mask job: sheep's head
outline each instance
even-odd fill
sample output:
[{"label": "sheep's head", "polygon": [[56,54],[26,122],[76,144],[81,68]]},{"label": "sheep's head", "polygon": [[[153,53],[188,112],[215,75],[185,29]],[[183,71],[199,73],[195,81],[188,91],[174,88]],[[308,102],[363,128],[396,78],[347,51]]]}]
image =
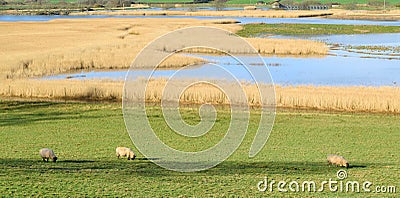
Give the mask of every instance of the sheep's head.
[{"label": "sheep's head", "polygon": [[53,157],[52,161],[55,162],[56,162],[57,158],[58,157]]},{"label": "sheep's head", "polygon": [[349,168],[349,163],[346,163],[345,166],[347,168]]}]

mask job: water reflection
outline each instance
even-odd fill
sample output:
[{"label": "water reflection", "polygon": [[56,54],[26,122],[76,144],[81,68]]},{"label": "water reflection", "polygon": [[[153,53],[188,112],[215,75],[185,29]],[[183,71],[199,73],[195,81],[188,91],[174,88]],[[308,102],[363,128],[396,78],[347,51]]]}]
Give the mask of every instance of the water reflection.
[{"label": "water reflection", "polygon": [[[392,60],[352,57],[327,56],[323,58],[266,57],[262,58],[268,66],[275,84],[288,85],[347,86],[395,86],[394,82],[400,82],[400,60]],[[221,79],[215,67],[215,63],[230,72],[237,78],[242,81],[252,82],[252,78],[243,66],[230,56],[210,56],[198,55],[208,60],[213,63],[206,64],[199,66],[186,68],[180,74],[182,78]],[[110,72],[86,72],[80,73],[80,75],[86,75],[85,79],[102,78],[119,80],[123,80],[127,71],[112,71]],[[154,73],[154,77],[162,77],[167,78],[175,74],[176,70],[158,70]],[[60,79],[65,78],[69,75],[60,75],[56,76],[46,77],[46,79]],[[260,65],[250,65],[254,71],[262,71]],[[143,71],[139,70],[134,73],[139,78]],[[244,57],[240,57],[240,59],[250,59],[250,63],[253,57],[248,56]]]}]

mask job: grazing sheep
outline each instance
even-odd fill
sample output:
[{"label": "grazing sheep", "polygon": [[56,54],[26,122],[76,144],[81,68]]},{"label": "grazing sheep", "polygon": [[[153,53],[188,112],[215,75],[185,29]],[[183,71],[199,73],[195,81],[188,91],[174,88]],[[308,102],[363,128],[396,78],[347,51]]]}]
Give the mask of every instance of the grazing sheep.
[{"label": "grazing sheep", "polygon": [[328,163],[329,165],[333,164],[332,165],[340,166],[348,168],[349,166],[349,164],[347,160],[342,156],[337,155],[333,154],[329,154],[327,157]]},{"label": "grazing sheep", "polygon": [[43,160],[44,161],[48,162],[49,158],[50,159],[54,162],[56,162],[57,158],[57,157],[54,153],[54,151],[48,148],[43,148],[41,149],[40,149],[39,153]]},{"label": "grazing sheep", "polygon": [[116,150],[116,154],[118,158],[121,156],[127,156],[128,158],[128,160],[134,160],[136,156],[135,155],[131,149],[130,148],[122,147],[117,147]]}]

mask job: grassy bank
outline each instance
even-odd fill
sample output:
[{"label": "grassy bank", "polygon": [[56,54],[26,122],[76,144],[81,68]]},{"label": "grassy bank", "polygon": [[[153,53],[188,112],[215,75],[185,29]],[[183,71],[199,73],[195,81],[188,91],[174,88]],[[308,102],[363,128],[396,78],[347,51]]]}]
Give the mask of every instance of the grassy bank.
[{"label": "grassy bank", "polygon": [[[4,196],[119,196],[139,197],[148,196],[241,196],[245,197],[278,196],[294,196],[298,197],[321,196],[340,196],[363,197],[380,195],[387,197],[398,195],[392,194],[329,192],[326,188],[324,192],[309,193],[305,192],[291,193],[282,193],[277,191],[260,193],[257,189],[257,183],[266,177],[277,182],[281,180],[302,182],[312,180],[319,183],[330,178],[337,181],[336,173],[340,168],[326,166],[326,154],[333,153],[344,155],[349,161],[352,167],[347,170],[348,177],[345,181],[370,181],[374,184],[369,188],[374,191],[376,185],[393,185],[399,187],[400,161],[398,154],[400,137],[397,133],[400,129],[398,124],[399,116],[375,114],[341,114],[333,113],[284,111],[278,112],[274,128],[264,149],[254,158],[247,158],[249,148],[257,127],[257,113],[253,111],[248,133],[239,149],[226,161],[211,170],[194,173],[179,173],[164,170],[146,160],[134,149],[138,156],[134,161],[118,160],[115,155],[115,146],[134,147],[125,128],[119,104],[86,104],[34,102],[16,102],[0,101],[0,108],[0,167],[0,193]],[[184,137],[174,136],[173,140],[168,138],[168,129],[161,116],[158,108],[151,107],[148,112],[150,122],[157,126],[157,131],[174,147],[180,149],[188,145]],[[59,158],[58,163],[43,163],[37,152],[43,147],[49,147],[54,149]],[[220,110],[218,119],[212,133],[223,131],[229,122],[229,114],[225,111]],[[182,113],[185,120],[194,121],[198,115],[193,109],[185,108]],[[218,136],[204,136],[208,138],[202,146],[211,146]]]},{"label": "grassy bank", "polygon": [[262,34],[267,34],[290,35],[312,35],[335,34],[356,34],[379,33],[400,33],[400,28],[397,26],[388,26],[366,25],[346,25],[324,24],[245,24],[242,30],[238,31],[238,35],[246,37],[254,36]]}]

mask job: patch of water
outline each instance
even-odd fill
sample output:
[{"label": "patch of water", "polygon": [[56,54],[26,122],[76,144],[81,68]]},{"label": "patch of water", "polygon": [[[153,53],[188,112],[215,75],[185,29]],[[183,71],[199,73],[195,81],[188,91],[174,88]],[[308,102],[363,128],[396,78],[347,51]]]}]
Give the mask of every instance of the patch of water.
[{"label": "patch of water", "polygon": [[346,20],[338,19],[316,18],[273,18],[251,17],[230,17],[208,16],[126,16],[128,15],[121,16],[99,15],[72,16],[66,15],[58,15],[42,16],[10,15],[0,15],[0,21],[14,22],[23,21],[47,21],[55,19],[59,19],[90,18],[183,18],[206,19],[217,19],[226,18],[235,19],[239,21],[243,24],[254,23],[268,23],[272,24],[283,23],[309,24],[337,24],[360,25],[381,25],[400,26],[400,21],[380,21],[358,20]]},{"label": "patch of water", "polygon": [[[287,85],[318,85],[341,86],[396,86],[397,82],[400,82],[400,57],[389,54],[384,55],[378,54],[369,54],[363,51],[350,51],[343,47],[347,45],[360,46],[376,45],[393,46],[400,46],[400,33],[394,33],[392,34],[368,34],[346,35],[318,35],[303,37],[309,39],[321,41],[331,44],[336,44],[340,47],[336,50],[331,50],[331,54],[337,54],[323,58],[295,58],[269,57],[263,58],[267,64],[272,66],[269,68],[273,79],[276,84]],[[400,26],[400,21],[378,21],[356,20],[343,20],[319,18],[264,18],[230,17],[196,16],[109,16],[105,15],[91,16],[10,16],[4,15],[0,17],[0,21],[46,21],[59,18],[185,18],[208,19],[233,18],[244,23],[293,23],[316,24],[346,24],[369,25],[389,25]],[[230,60],[230,57],[224,56],[202,56],[210,61],[220,65],[224,68],[229,71],[240,80],[247,81],[251,81],[251,76],[234,60]],[[214,64],[205,64],[200,66],[187,68],[182,73],[185,77],[192,78],[220,78]],[[95,71],[91,71],[72,75],[80,79],[104,78],[118,80],[124,80],[127,71],[113,71],[109,72]],[[154,73],[154,77],[168,77],[174,74],[177,70],[159,70]],[[71,75],[59,75],[47,77],[44,79],[60,79],[67,78]],[[144,71],[139,70],[134,72],[138,77],[143,75]],[[274,36],[281,38],[293,38],[285,36]],[[261,66],[251,65],[255,70]],[[370,58],[362,58],[367,56]]]},{"label": "patch of water", "polygon": [[[396,82],[400,82],[400,60],[364,59],[357,57],[348,57],[328,56],[324,58],[309,58],[265,57],[263,59],[267,65],[278,65],[276,66],[268,66],[274,83],[282,85],[305,85],[328,86],[396,86]],[[199,55],[199,57],[206,59],[213,63],[217,64],[231,73],[237,78],[242,81],[252,82],[252,78],[248,73],[246,69],[233,58],[229,56],[209,56]],[[219,75],[218,70],[214,64],[205,64],[200,66],[187,68],[181,74],[180,78],[216,79],[220,79],[224,76]],[[112,71],[110,72],[84,72],[76,75],[85,75],[85,79],[106,79],[123,80],[127,71]],[[178,70],[158,70],[154,72],[154,77],[160,77],[169,78]],[[69,75],[58,75],[56,76],[47,77],[44,79],[63,79]],[[137,70],[134,74],[138,77],[143,76],[144,70]],[[257,65],[250,65],[254,71],[262,70],[261,66]],[[239,59],[252,59],[256,60],[254,57],[246,56]]]},{"label": "patch of water", "polygon": [[400,46],[400,33],[381,33],[377,34],[347,34],[335,35],[337,34],[331,35],[314,35],[292,36],[288,36],[280,35],[268,36],[271,38],[282,38],[286,39],[291,38],[296,38],[312,40],[321,41],[330,44],[350,45],[359,46],[367,45],[384,46]]}]

